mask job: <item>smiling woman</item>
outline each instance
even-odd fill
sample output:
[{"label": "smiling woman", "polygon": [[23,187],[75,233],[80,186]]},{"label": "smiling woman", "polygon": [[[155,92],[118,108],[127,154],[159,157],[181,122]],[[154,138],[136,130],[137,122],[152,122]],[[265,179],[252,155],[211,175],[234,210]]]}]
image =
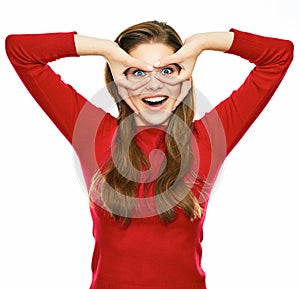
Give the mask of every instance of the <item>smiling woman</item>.
[{"label": "smiling woman", "polygon": [[[84,36],[73,33],[59,33],[11,35],[6,38],[6,52],[13,66],[30,93],[74,148],[79,158],[89,193],[95,245],[92,263],[93,278],[90,289],[206,289],[205,273],[201,268],[203,228],[210,193],[223,162],[267,104],[281,82],[293,58],[293,45],[290,41],[253,34],[233,29],[228,32],[212,32],[195,34],[182,42],[175,30],[164,22],[149,21],[134,25],[126,29],[113,41]],[[199,120],[194,119],[194,95],[192,73],[198,57],[205,49],[223,52],[241,57],[255,65],[243,83],[223,101]],[[69,85],[65,84],[47,63],[61,58],[84,55],[99,55],[106,59],[105,77],[108,90],[115,101],[119,111],[117,118],[94,105]]]},{"label": "smiling woman", "polygon": [[[95,196],[96,192],[100,192],[106,206],[111,205],[110,210],[115,218],[126,217],[125,222],[129,221],[132,216],[131,210],[125,211],[133,206],[135,217],[143,217],[159,214],[163,222],[167,223],[175,219],[173,206],[180,205],[190,219],[201,215],[201,209],[195,196],[190,192],[182,178],[191,169],[190,165],[192,150],[191,146],[192,124],[194,117],[194,96],[190,86],[183,84],[191,81],[180,78],[181,67],[174,62],[162,66],[158,64],[160,60],[172,55],[182,47],[183,43],[174,29],[164,23],[154,22],[146,22],[130,27],[121,33],[116,39],[116,43],[127,52],[129,56],[140,61],[139,66],[127,67],[120,83],[120,78],[113,76],[113,66],[108,63],[105,72],[107,87],[119,107],[119,126],[116,136],[115,148],[112,153],[112,157],[105,163],[106,170],[98,170],[94,177],[94,181],[91,188]],[[161,127],[154,134],[150,143],[155,139],[154,145],[146,152],[138,143],[145,133],[140,127],[147,127]],[[137,183],[145,183],[147,187],[150,179],[156,181],[152,183],[152,189],[143,189],[143,195],[149,198],[155,197],[155,206],[147,210],[147,205],[131,199],[142,194],[137,187]],[[165,154],[165,160],[160,157],[150,159],[151,152],[156,149],[161,149]],[[117,194],[114,199],[110,201],[115,191],[127,197],[120,200]],[[174,193],[175,203],[166,197],[166,193]],[[142,177],[145,170],[150,172],[148,177]],[[165,144],[158,144],[159,139],[165,139]],[[151,67],[147,70],[142,70],[141,65]],[[101,186],[104,178],[108,185]],[[185,102],[176,102],[180,97]],[[148,105],[153,102],[157,100],[156,105]],[[126,90],[121,90],[120,86],[124,86]],[[165,73],[172,71],[171,75]],[[132,114],[133,109],[136,113]]]},{"label": "smiling woman", "polygon": [[[127,79],[131,82],[140,82],[142,78],[148,78],[148,83],[135,91],[128,90],[129,96],[134,106],[138,108],[139,114],[144,114],[151,107],[152,110],[168,112],[170,113],[160,120],[156,120],[156,125],[160,124],[167,124],[169,114],[177,107],[174,107],[176,99],[177,99],[180,92],[180,85],[173,85],[167,84],[156,75],[159,74],[164,78],[173,78],[179,75],[180,67],[175,64],[171,64],[166,67],[155,69],[151,72],[147,72],[134,68],[129,68],[125,73]],[[151,62],[153,63],[165,56],[163,52],[166,50],[167,55],[175,53],[169,47],[160,45],[151,44],[147,45],[144,45],[142,50],[132,50],[131,55],[139,59],[144,59],[143,54],[149,56],[151,51],[158,52]],[[153,124],[153,118],[148,116],[143,123],[143,121],[135,119],[140,125]],[[140,101],[144,102],[148,106],[141,106]],[[162,87],[165,87],[165,95],[163,92]],[[142,53],[138,52],[142,51]]]},{"label": "smiling woman", "polygon": [[[140,83],[141,80],[145,81],[145,85],[140,85],[136,88],[132,89],[133,85],[129,85],[126,93],[122,95],[125,102],[129,98],[131,103],[127,102],[128,105],[134,107],[138,114],[135,115],[135,121],[137,125],[166,125],[172,112],[179,103],[175,106],[176,101],[181,91],[181,82],[174,84],[169,84],[170,79],[178,77],[180,72],[180,66],[177,64],[168,64],[168,66],[156,68],[150,71],[144,71],[138,68],[132,67],[126,70],[124,74],[130,83]],[[159,37],[149,29],[149,34],[152,33],[148,40],[144,34],[140,40],[142,42],[137,45],[138,38],[133,42],[130,40],[125,45],[127,53],[136,59],[139,59],[153,66],[157,61],[173,54],[182,44],[175,32],[173,41],[176,45],[171,46],[170,41],[162,41],[154,40]],[[131,33],[137,33],[127,29],[121,37],[123,43],[132,38]],[[108,81],[114,81],[111,77]],[[154,41],[149,43],[150,39]],[[170,33],[169,38],[172,38]]]}]

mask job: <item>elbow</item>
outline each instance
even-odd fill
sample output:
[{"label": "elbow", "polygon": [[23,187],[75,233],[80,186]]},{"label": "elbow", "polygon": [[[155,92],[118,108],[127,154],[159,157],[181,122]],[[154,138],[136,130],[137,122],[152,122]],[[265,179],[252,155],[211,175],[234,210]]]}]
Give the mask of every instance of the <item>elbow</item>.
[{"label": "elbow", "polygon": [[16,54],[17,49],[16,49],[18,41],[17,40],[18,37],[19,36],[11,34],[13,35],[8,35],[5,40],[5,47],[6,53],[9,59],[12,60]]},{"label": "elbow", "polygon": [[294,45],[292,41],[288,40],[285,42],[287,42],[286,44],[286,48],[287,62],[290,64],[292,62],[294,54]]},{"label": "elbow", "polygon": [[282,62],[287,68],[290,65],[293,59],[294,55],[294,45],[292,41],[288,40],[284,40],[283,43],[284,47],[282,49]]},{"label": "elbow", "polygon": [[12,64],[14,66],[22,64],[28,62],[28,58],[26,52],[26,47],[25,47],[22,34],[11,34],[6,37],[5,42],[5,50],[8,58]]}]

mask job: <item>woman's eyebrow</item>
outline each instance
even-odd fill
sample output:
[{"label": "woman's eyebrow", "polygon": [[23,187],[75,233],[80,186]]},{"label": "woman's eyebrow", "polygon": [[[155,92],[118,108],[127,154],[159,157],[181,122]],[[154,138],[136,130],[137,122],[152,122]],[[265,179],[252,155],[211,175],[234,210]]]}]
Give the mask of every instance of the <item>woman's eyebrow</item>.
[{"label": "woman's eyebrow", "polygon": [[[170,63],[170,64],[160,67],[159,67],[153,70],[158,70],[169,67],[175,66],[177,70],[178,68],[179,72],[182,68],[176,63]],[[140,71],[145,71],[136,67],[130,67],[128,68],[124,71],[124,73],[125,75],[129,73],[131,71],[139,70]]]},{"label": "woman's eyebrow", "polygon": [[182,69],[181,66],[176,63],[171,63],[169,64],[168,64],[164,66],[157,68],[159,69],[171,67],[176,66],[174,67],[180,71]]},{"label": "woman's eyebrow", "polygon": [[171,64],[177,67],[176,68],[180,71],[182,68],[179,64],[175,63]]},{"label": "woman's eyebrow", "polygon": [[130,67],[128,68],[124,71],[125,76],[130,70],[136,71],[134,70],[143,70],[136,67]]}]

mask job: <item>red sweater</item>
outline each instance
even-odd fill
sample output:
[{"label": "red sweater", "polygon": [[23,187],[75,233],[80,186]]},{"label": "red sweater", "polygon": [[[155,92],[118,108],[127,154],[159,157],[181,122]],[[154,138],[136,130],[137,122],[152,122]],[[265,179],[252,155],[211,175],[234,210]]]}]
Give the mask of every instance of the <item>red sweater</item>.
[{"label": "red sweater", "polygon": [[[192,222],[186,218],[182,210],[178,208],[175,209],[177,216],[174,222],[164,226],[157,215],[144,218],[133,218],[131,224],[125,229],[118,222],[114,222],[106,211],[95,204],[91,209],[95,247],[92,262],[93,279],[90,289],[205,289],[205,274],[201,267],[201,243],[203,236],[202,230],[205,217],[205,210],[202,218]],[[11,35],[7,37],[6,48],[8,56],[17,73],[30,93],[75,149],[80,159],[87,186],[89,187],[91,177],[98,167],[106,161],[111,152],[111,144],[118,124],[114,117],[93,105],[71,87],[63,82],[59,76],[46,63],[63,57],[76,56],[73,33],[53,33],[34,35]],[[202,119],[194,121],[193,132],[193,152],[200,161],[197,170],[199,176],[213,182],[223,161],[258,116],[268,102],[283,78],[293,58],[293,45],[290,41],[264,37],[232,29],[235,34],[233,43],[228,52],[241,57],[255,64],[254,68],[240,87],[214,109],[207,113]],[[147,154],[156,147],[164,150],[164,132],[154,127],[137,133],[136,141],[142,150]],[[199,198],[202,208],[207,208],[208,196]],[[192,190],[198,197],[200,185],[196,184]],[[139,194],[144,192],[142,184],[138,189]]]}]

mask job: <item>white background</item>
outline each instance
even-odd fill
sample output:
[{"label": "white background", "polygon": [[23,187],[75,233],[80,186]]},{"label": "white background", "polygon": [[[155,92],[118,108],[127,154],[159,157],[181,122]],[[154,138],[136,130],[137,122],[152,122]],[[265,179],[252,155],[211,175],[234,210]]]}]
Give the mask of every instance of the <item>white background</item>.
[{"label": "white background", "polygon": [[[7,289],[17,288],[44,289],[88,289],[91,281],[90,263],[93,249],[92,226],[87,197],[81,188],[76,175],[71,147],[36,104],[21,83],[6,57],[3,43],[6,35],[14,33],[36,33],[75,30],[79,33],[113,40],[118,33],[129,25],[142,21],[155,19],[166,21],[176,29],[183,39],[196,32],[228,30],[232,27],[259,34],[290,39],[295,43],[295,55],[294,60],[285,78],[267,107],[228,158],[210,202],[204,228],[203,255],[203,267],[207,274],[207,289],[300,289],[299,270],[300,266],[299,201],[299,98],[299,44],[298,15],[295,0],[209,1],[69,1],[46,1],[28,0],[24,1],[5,1],[0,8],[0,59],[1,63],[0,72],[1,97],[0,114],[1,135],[0,230],[0,288]],[[199,59],[194,75],[195,85],[215,104],[225,98],[231,91],[239,86],[250,70],[249,64],[237,57],[215,52],[206,52]],[[70,83],[89,99],[103,86],[103,60],[95,57],[59,60],[54,66],[66,82]]]}]

